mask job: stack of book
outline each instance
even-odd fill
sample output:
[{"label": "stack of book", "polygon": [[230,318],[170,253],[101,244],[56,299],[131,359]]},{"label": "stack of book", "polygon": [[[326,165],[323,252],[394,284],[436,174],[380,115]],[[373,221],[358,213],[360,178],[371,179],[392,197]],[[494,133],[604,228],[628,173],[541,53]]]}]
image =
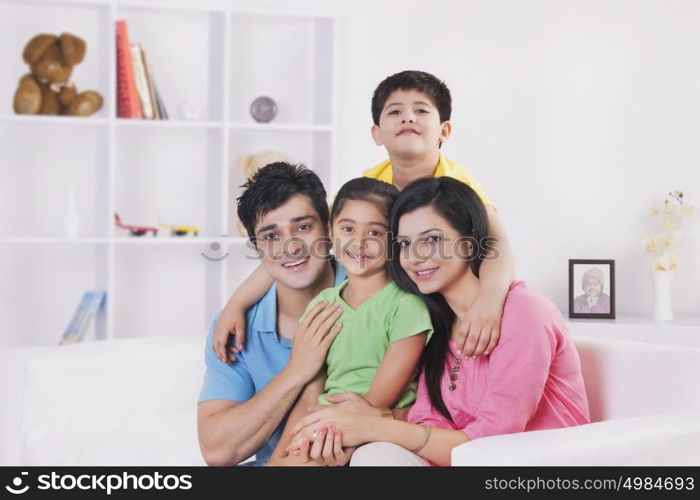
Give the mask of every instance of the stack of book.
[{"label": "stack of book", "polygon": [[64,345],[82,341],[86,331],[100,309],[106,297],[106,292],[102,291],[90,291],[85,292],[66,329],[59,344]]},{"label": "stack of book", "polygon": [[131,43],[129,38],[126,20],[118,20],[116,24],[117,76],[117,117],[122,118],[168,119],[168,115],[159,92],[154,82],[152,73],[148,64],[144,50],[138,43]]}]

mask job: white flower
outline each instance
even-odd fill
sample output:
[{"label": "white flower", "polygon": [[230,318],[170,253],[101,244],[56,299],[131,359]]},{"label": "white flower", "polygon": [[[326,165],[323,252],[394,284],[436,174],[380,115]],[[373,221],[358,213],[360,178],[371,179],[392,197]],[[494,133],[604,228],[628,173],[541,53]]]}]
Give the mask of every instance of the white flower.
[{"label": "white flower", "polygon": [[677,269],[678,260],[674,252],[681,242],[681,233],[680,229],[683,218],[687,217],[694,211],[694,207],[684,204],[684,199],[681,191],[675,191],[666,198],[661,209],[654,207],[648,212],[651,217],[658,218],[661,229],[660,233],[647,236],[642,241],[643,251],[651,255],[653,268],[662,271],[671,271]]}]

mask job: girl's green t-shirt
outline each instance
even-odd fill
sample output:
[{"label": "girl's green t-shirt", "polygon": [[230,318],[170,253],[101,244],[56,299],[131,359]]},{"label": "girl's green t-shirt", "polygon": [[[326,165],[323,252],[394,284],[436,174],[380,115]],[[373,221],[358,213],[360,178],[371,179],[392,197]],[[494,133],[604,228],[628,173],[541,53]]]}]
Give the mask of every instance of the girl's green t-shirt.
[{"label": "girl's green t-shirt", "polygon": [[[346,392],[354,392],[362,395],[366,394],[390,344],[394,342],[426,331],[428,340],[433,330],[427,307],[419,297],[399,289],[393,281],[354,310],[342,299],[340,294],[348,282],[346,280],[338,286],[324,290],[308,304],[305,314],[320,301],[339,302],[344,311],[341,320],[343,328],[332,344],[326,357],[327,377],[324,394],[319,397],[319,404],[328,404],[324,396]],[[402,408],[414,403],[417,383],[417,369],[404,389],[394,407]]]}]

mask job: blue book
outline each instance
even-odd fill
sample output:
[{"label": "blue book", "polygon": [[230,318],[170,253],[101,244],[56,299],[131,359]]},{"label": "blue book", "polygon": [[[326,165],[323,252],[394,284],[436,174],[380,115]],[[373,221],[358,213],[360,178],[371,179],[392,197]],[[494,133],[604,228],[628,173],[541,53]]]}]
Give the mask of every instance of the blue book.
[{"label": "blue book", "polygon": [[69,323],[64,332],[61,341],[58,343],[61,345],[73,343],[77,341],[78,335],[78,326],[84,319],[87,314],[90,305],[93,299],[93,292],[85,292],[77,308],[73,314]]},{"label": "blue book", "polygon": [[101,291],[92,292],[91,299],[87,307],[86,314],[81,318],[77,325],[77,337],[76,341],[79,342],[83,340],[85,332],[101,307],[107,292]]}]

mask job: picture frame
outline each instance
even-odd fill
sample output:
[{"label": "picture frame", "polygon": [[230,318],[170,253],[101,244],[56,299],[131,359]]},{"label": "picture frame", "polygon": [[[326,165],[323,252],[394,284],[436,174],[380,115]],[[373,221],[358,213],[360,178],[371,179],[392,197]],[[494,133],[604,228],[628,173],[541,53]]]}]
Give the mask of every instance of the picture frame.
[{"label": "picture frame", "polygon": [[615,260],[606,259],[569,259],[569,318],[600,319],[615,319]]}]

